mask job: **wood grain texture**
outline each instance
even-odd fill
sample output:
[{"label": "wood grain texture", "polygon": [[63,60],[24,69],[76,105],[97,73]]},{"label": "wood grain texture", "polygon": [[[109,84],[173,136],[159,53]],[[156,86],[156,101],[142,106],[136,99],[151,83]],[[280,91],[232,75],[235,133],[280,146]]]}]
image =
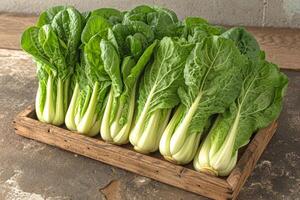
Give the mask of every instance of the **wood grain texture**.
[{"label": "wood grain texture", "polygon": [[212,176],[201,173],[183,166],[176,165],[159,158],[138,153],[129,148],[113,145],[96,138],[91,138],[66,130],[66,129],[43,123],[35,119],[34,109],[30,107],[18,114],[14,121],[14,126],[17,134],[51,145],[103,162],[162,182],[170,185],[214,199],[235,199],[244,183],[253,169],[258,159],[275,131],[276,127],[274,123],[267,128],[258,132],[238,162],[237,166],[226,180],[222,178]]},{"label": "wood grain texture", "polygon": [[[266,53],[268,60],[269,60],[277,64],[284,69],[300,70],[300,29],[276,28],[266,28],[248,27],[247,30],[254,34],[261,46],[261,47]],[[34,24],[37,18],[36,16],[24,16],[8,14],[0,14],[0,48],[9,49],[20,49],[20,37],[25,28]]]},{"label": "wood grain texture", "polygon": [[248,27],[247,30],[254,34],[259,43],[261,47],[266,53],[267,59],[272,62],[276,64],[281,68],[285,69],[300,70],[300,29],[278,28],[266,28]]}]

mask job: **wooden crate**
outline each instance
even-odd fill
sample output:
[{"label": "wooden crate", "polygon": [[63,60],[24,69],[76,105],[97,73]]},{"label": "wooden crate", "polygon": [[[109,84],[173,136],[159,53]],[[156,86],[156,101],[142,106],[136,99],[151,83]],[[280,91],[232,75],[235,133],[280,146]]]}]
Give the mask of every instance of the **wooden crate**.
[{"label": "wooden crate", "polygon": [[272,137],[278,124],[275,121],[266,128],[261,130],[256,134],[240,157],[236,166],[229,176],[224,178],[216,177],[195,171],[191,166],[182,166],[176,165],[165,160],[157,154],[148,155],[144,155],[134,151],[130,145],[118,146],[107,143],[98,138],[90,138],[68,130],[38,121],[36,118],[34,108],[30,106],[15,117],[14,124],[16,133],[25,137],[29,138],[79,154],[135,173],[191,192],[211,198],[218,199],[236,199],[240,190],[254,168],[260,156]]}]

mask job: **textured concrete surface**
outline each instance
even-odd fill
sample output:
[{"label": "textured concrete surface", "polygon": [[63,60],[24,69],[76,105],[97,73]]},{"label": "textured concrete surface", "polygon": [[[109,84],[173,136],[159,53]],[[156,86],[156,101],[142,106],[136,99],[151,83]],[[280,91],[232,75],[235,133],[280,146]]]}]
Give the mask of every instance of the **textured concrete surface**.
[{"label": "textured concrete surface", "polygon": [[[0,179],[0,199],[7,200],[38,200],[47,199],[51,200],[72,199],[111,199],[115,200],[122,199],[128,200],[135,199],[160,199],[173,200],[186,199],[193,200],[206,198],[148,179],[90,159],[15,135],[12,125],[13,117],[20,111],[33,102],[37,86],[35,78],[35,68],[31,66],[31,62],[28,57],[18,51],[5,51],[0,49]],[[293,71],[283,71],[290,77],[290,83],[284,103],[284,108],[279,121],[279,128],[260,160],[256,168],[240,193],[239,199],[249,200],[258,199],[284,199],[291,200],[300,199],[300,95],[300,73]]]},{"label": "textured concrete surface", "polygon": [[264,22],[263,22],[265,26],[276,26],[276,24],[284,24],[284,26],[289,27],[296,27],[300,28],[300,0],[269,0],[270,3],[265,6],[265,17]]},{"label": "textured concrete surface", "polygon": [[183,0],[109,0],[87,0],[83,1],[79,0],[46,0],[42,1],[38,0],[1,0],[0,8],[0,12],[34,13],[36,14],[45,9],[51,6],[63,4],[72,5],[81,10],[88,10],[100,7],[115,7],[123,10],[131,8],[141,4],[160,5],[173,9],[178,15],[181,18],[192,15],[201,16],[216,24],[233,25],[258,26],[289,27],[296,27],[300,28],[300,0],[231,0]]}]

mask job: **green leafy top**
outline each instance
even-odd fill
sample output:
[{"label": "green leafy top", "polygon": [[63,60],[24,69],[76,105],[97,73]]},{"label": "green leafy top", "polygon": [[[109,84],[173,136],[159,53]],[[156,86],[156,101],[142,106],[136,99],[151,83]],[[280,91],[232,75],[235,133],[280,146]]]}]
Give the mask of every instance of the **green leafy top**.
[{"label": "green leafy top", "polygon": [[66,9],[68,7],[66,6],[55,6],[53,7],[52,7],[48,9],[41,13],[37,21],[36,26],[38,27],[42,27],[42,26],[47,24],[51,24],[51,23],[53,19],[56,15],[57,14],[61,11]]},{"label": "green leafy top", "polygon": [[[54,70],[55,70],[55,67],[51,62],[48,57],[45,53],[42,45],[39,41],[39,34],[40,28],[36,27],[30,27],[24,31],[21,37],[21,45],[23,50],[32,55],[35,60],[35,61],[44,63],[44,65],[45,65]],[[49,70],[49,72],[50,74],[52,70]]]},{"label": "green leafy top", "polygon": [[133,21],[126,24],[117,24],[113,26],[112,30],[113,34],[113,38],[114,38],[117,44],[118,50],[121,57],[132,56],[137,60],[141,55],[146,48],[153,42],[154,38],[154,34],[150,27],[151,26],[149,26],[143,22],[139,21]]},{"label": "green leafy top", "polygon": [[154,8],[155,12],[149,13],[147,16],[147,21],[148,23],[151,27],[155,34],[155,37],[159,39],[164,38],[162,37],[168,36],[173,37],[178,36],[179,22],[176,13],[171,10],[164,8],[156,6],[152,7]]},{"label": "green leafy top", "polygon": [[[55,76],[57,75],[63,79],[71,75],[78,59],[78,47],[80,44],[80,36],[82,28],[82,16],[77,10],[71,7],[55,7],[48,10],[41,15],[38,22],[38,27],[30,27],[23,32],[21,39],[21,45],[24,51],[32,55],[37,62],[43,63],[40,66],[46,67],[51,70],[45,70]],[[42,69],[41,67],[37,69]]]},{"label": "green leafy top", "polygon": [[151,7],[146,5],[140,5],[127,12],[124,16],[123,23],[125,23],[125,24],[131,21],[141,21],[145,23],[147,23],[147,16],[150,12],[151,13],[156,11]]},{"label": "green leafy top", "polygon": [[104,38],[106,38],[108,29],[112,28],[112,25],[108,20],[101,16],[96,15],[89,17],[89,18],[82,32],[81,36],[81,40],[83,44],[84,44],[88,43],[91,38],[95,35],[98,35]]},{"label": "green leafy top", "polygon": [[202,43],[197,43],[192,53],[187,60],[184,71],[185,85],[184,87],[179,88],[178,92],[182,103],[183,103],[187,110],[193,106],[198,106],[189,126],[188,131],[190,133],[201,133],[207,121],[211,115],[224,112],[226,107],[228,107],[238,95],[241,87],[240,83],[241,79],[240,73],[241,67],[245,63],[243,57],[235,46],[234,42],[217,36],[207,37]]},{"label": "green leafy top", "polygon": [[88,82],[85,70],[86,64],[83,56],[83,51],[81,51],[80,54],[80,62],[76,64],[73,76],[71,80],[72,87],[74,88],[76,83],[79,84],[79,88],[82,89],[86,86]]},{"label": "green leafy top", "polygon": [[102,13],[104,15],[104,10],[97,10],[92,13],[87,22],[85,27],[82,32],[81,39],[83,43],[83,55],[85,63],[85,69],[88,82],[91,87],[97,82],[110,82],[112,86],[116,91],[116,96],[120,95],[122,88],[122,82],[120,72],[120,59],[115,42],[115,38],[113,34],[111,29],[112,25],[105,17],[108,17],[108,13],[103,17],[99,15]]},{"label": "green leafy top", "polygon": [[[256,131],[267,126],[270,123],[278,117],[282,108],[282,100],[288,83],[288,79],[284,74],[280,72],[277,66],[264,60],[259,59],[257,60],[249,61],[248,65],[245,66],[242,73],[243,81],[241,93],[237,99],[224,114],[218,117],[211,131],[212,142],[214,151],[218,150],[224,142],[226,137],[229,133],[235,135],[233,142],[234,145],[232,154],[241,147],[248,143],[251,136]],[[236,129],[231,128],[234,121],[238,122]]]},{"label": "green leafy top", "polygon": [[119,97],[122,92],[123,86],[120,69],[120,59],[117,51],[112,43],[106,40],[102,39],[100,43],[101,53],[101,58],[103,61],[104,68],[106,72],[109,76],[112,83],[112,87],[114,91],[114,95],[117,97],[118,95]]},{"label": "green leafy top", "polygon": [[100,16],[106,19],[112,24],[114,24],[121,23],[123,19],[123,13],[116,9],[110,8],[99,8],[101,9],[97,9],[93,11],[92,11],[90,16]]},{"label": "green leafy top", "polygon": [[66,46],[65,45],[61,45],[61,40],[58,38],[53,29],[50,25],[44,25],[39,29],[38,40],[39,38],[39,43],[43,46],[43,50],[48,59],[48,60],[56,67],[52,70],[55,71],[55,75],[57,75],[62,78],[64,78],[70,75],[71,71],[69,67],[67,65],[66,59],[65,59],[67,52]]},{"label": "green leafy top", "polygon": [[150,27],[155,35],[156,40],[157,39],[161,39],[166,36],[178,36],[179,21],[178,20],[176,13],[168,9],[159,7],[156,6],[152,7],[145,5],[141,5],[131,10],[124,15],[123,24],[127,24],[131,22],[136,21],[142,22],[150,26]]},{"label": "green leafy top", "polygon": [[86,101],[87,97],[91,94],[91,90],[98,84],[96,113],[100,114],[103,109],[103,105],[109,86],[113,87],[116,92],[115,95],[118,96],[120,95],[123,86],[120,73],[120,59],[117,51],[112,43],[105,38],[104,38],[99,34],[95,34],[83,47],[83,51],[84,65],[85,75],[81,82],[85,82],[85,84],[80,84],[81,88],[83,86],[79,103],[81,108],[81,116],[85,113],[88,104]]},{"label": "green leafy top", "polygon": [[89,42],[84,45],[83,53],[85,65],[85,72],[89,82],[88,83],[92,88],[96,81],[97,82],[105,81],[109,81],[109,77],[105,70],[104,66],[103,61],[101,58],[101,52],[100,43],[102,39],[99,35],[94,35],[89,41]]},{"label": "green leafy top", "polygon": [[247,143],[252,133],[259,129],[266,127],[270,123],[276,119],[279,115],[282,108],[282,102],[284,93],[288,83],[288,79],[284,74],[280,72],[277,66],[269,62],[260,60],[261,61],[255,61],[250,64],[243,73],[243,79],[244,77],[243,85],[240,96],[238,98],[236,104],[239,111],[240,109],[240,132],[237,137],[235,145],[236,150],[244,144]]},{"label": "green leafy top", "polygon": [[204,19],[197,17],[187,17],[183,22],[183,26],[182,35],[181,37],[185,38],[189,41],[193,43],[200,43],[207,37],[211,36],[223,34],[221,33],[224,32],[224,28],[216,26],[210,24]]},{"label": "green leafy top", "polygon": [[249,59],[256,59],[260,57],[261,56],[261,52],[259,46],[259,45],[255,38],[243,28],[241,27],[236,27],[232,28],[223,33],[222,33],[221,37],[227,38],[232,40],[235,41],[236,45],[239,49],[241,53],[246,55]]},{"label": "green leafy top", "polygon": [[81,33],[83,28],[83,22],[82,15],[75,9],[71,7],[69,7],[57,13],[54,17],[52,21],[51,26],[54,30],[58,37],[62,46],[66,45],[66,53],[65,57],[67,65],[70,66],[74,67],[78,60],[78,47],[80,44]]},{"label": "green leafy top", "polygon": [[179,99],[176,92],[180,84],[182,84],[183,78],[183,69],[186,59],[190,53],[193,47],[191,44],[177,40],[167,37],[166,37],[161,40],[157,49],[154,55],[154,61],[146,67],[146,70],[143,76],[142,82],[140,86],[140,93],[138,101],[138,115],[139,115],[148,99],[150,107],[149,114],[158,109],[171,108],[179,103]]},{"label": "green leafy top", "polygon": [[[135,89],[136,91],[136,85],[139,78],[145,67],[149,61],[158,42],[154,41],[144,52],[137,62],[134,61],[131,57],[127,57],[123,60],[122,69],[122,76],[124,84],[124,90],[120,97],[120,104],[123,105],[129,105],[130,97],[130,96]],[[128,112],[129,106],[124,106],[122,112],[121,116],[120,121],[119,120],[120,125],[124,125],[127,122],[128,118]],[[116,110],[114,110],[111,115],[111,119],[114,119],[116,112]]]}]

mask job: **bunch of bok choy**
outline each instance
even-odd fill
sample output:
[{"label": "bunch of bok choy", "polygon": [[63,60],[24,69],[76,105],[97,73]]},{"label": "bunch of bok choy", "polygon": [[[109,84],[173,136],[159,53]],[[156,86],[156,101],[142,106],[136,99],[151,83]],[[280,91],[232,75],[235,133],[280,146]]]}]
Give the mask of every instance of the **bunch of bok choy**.
[{"label": "bunch of bok choy", "polygon": [[99,134],[104,141],[119,145],[130,143],[136,151],[146,154],[159,150],[166,160],[179,164],[188,164],[193,160],[194,168],[199,171],[219,176],[227,176],[236,165],[239,149],[247,144],[256,131],[266,126],[279,117],[288,80],[275,64],[268,62],[254,37],[242,27],[234,27],[229,29],[211,24],[206,20],[196,16],[186,17],[182,22],[178,19],[176,13],[169,9],[155,6],[141,5],[127,11],[122,11],[112,8],[101,8],[82,13],[69,6],[57,6],[49,9],[41,14],[36,25],[25,30],[22,36],[21,43],[23,50],[30,54],[37,65],[38,89],[36,97],[36,115],[40,121],[56,125],[65,124],[68,129],[91,137]]}]

